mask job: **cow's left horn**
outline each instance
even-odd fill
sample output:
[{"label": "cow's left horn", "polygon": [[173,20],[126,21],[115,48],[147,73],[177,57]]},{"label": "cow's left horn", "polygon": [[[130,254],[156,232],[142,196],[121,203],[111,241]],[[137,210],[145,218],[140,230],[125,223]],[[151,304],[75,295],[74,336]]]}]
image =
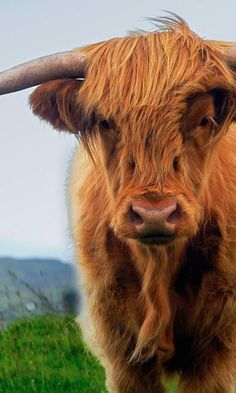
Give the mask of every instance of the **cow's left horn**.
[{"label": "cow's left horn", "polygon": [[0,95],[22,90],[54,79],[69,78],[84,78],[85,59],[84,55],[78,50],[69,51],[53,54],[36,59],[16,66],[0,73]]},{"label": "cow's left horn", "polygon": [[209,40],[208,43],[218,47],[222,53],[227,63],[232,70],[236,71],[236,43],[232,42],[217,41]]},{"label": "cow's left horn", "polygon": [[226,45],[224,51],[224,55],[226,59],[227,64],[235,71],[236,71],[236,44],[234,43],[230,43],[232,44]]}]

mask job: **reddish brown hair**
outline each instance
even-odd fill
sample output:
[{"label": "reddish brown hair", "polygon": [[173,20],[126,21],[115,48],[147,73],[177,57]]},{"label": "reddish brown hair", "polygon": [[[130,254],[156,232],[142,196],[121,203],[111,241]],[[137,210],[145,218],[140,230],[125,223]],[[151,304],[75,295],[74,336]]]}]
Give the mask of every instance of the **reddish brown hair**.
[{"label": "reddish brown hair", "polygon": [[[229,392],[235,361],[234,345],[236,309],[232,295],[235,291],[230,283],[230,277],[236,278],[236,273],[232,258],[235,254],[236,218],[236,147],[235,130],[231,124],[235,115],[235,82],[233,74],[225,62],[221,45],[203,40],[194,34],[183,21],[172,21],[165,24],[165,30],[151,33],[139,33],[81,48],[87,59],[85,82],[65,80],[45,83],[36,90],[31,97],[32,110],[40,117],[49,121],[57,128],[79,134],[85,149],[81,148],[76,156],[70,179],[71,221],[86,298],[86,308],[94,327],[92,334],[109,375],[111,387],[117,392],[143,392],[144,385],[147,392],[162,391],[159,378],[155,379],[153,375],[159,375],[163,367],[167,370],[182,371],[184,383],[183,392]],[[150,203],[174,197],[182,213],[175,240],[168,244],[146,246],[138,241],[127,217],[133,200]],[[153,374],[144,371],[141,365],[148,361]],[[181,346],[187,345],[186,360],[181,353]],[[218,345],[209,345],[216,336]],[[200,373],[204,381],[199,385]],[[219,376],[215,371],[221,367]],[[229,376],[225,380],[223,372]]]}]

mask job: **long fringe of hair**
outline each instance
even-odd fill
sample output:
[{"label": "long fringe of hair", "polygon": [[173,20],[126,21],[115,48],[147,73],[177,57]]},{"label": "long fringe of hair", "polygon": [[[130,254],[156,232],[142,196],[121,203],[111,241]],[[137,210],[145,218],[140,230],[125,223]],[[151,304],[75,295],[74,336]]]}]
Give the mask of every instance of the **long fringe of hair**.
[{"label": "long fringe of hair", "polygon": [[[169,124],[179,121],[188,97],[197,93],[205,93],[211,89],[220,88],[233,93],[234,87],[234,81],[232,73],[226,65],[222,53],[222,46],[203,40],[194,34],[182,20],[171,19],[163,21],[161,30],[150,33],[138,32],[124,38],[119,38],[86,47],[82,49],[88,59],[87,76],[84,83],[79,92],[79,99],[83,104],[88,116],[95,110],[101,118],[116,119],[119,123],[129,119],[129,124],[141,124],[149,121],[153,113],[166,113],[172,101],[174,105]],[[145,257],[145,266],[142,273],[142,287],[140,298],[145,306],[145,315],[131,360],[147,359],[153,356],[158,346],[158,338],[164,334],[170,321],[171,311],[168,293],[170,281],[166,252],[164,248],[158,252],[159,263],[150,251]],[[143,147],[143,141],[138,141],[139,136],[132,129],[127,137],[127,143],[136,144],[136,152]],[[230,109],[230,100],[226,102],[227,114],[225,121],[228,125],[232,119],[235,109]],[[86,139],[87,147],[91,146],[90,154],[94,150],[93,145],[94,140],[89,132],[90,138]]]}]

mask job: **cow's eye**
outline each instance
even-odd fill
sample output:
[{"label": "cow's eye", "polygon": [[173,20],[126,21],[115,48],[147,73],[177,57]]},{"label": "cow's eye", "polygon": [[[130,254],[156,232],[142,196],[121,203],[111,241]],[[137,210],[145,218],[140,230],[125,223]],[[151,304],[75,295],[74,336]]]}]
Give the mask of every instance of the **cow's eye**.
[{"label": "cow's eye", "polygon": [[129,166],[131,170],[134,170],[136,166],[136,165],[135,161],[133,157],[130,157],[129,160]]},{"label": "cow's eye", "polygon": [[210,120],[206,117],[204,117],[204,119],[203,117],[199,123],[200,128],[201,127],[205,127],[209,125],[210,125]]},{"label": "cow's eye", "polygon": [[210,117],[203,117],[200,121],[198,125],[199,126],[203,128],[206,128],[207,127],[213,130],[215,130],[217,128],[217,124],[214,118]]},{"label": "cow's eye", "polygon": [[177,157],[175,157],[173,161],[173,169],[176,171],[180,170],[179,169],[179,158]]},{"label": "cow's eye", "polygon": [[108,130],[112,128],[111,125],[112,124],[108,121],[106,120],[102,120],[99,122],[99,126],[101,129]]}]

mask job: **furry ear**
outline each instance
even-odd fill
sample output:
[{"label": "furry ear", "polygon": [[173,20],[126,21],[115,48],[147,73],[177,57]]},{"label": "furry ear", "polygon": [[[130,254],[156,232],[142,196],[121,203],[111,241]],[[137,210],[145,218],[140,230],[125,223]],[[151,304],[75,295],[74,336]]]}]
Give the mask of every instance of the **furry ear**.
[{"label": "furry ear", "polygon": [[33,113],[42,119],[52,124],[55,129],[76,133],[80,130],[79,111],[78,95],[82,82],[82,81],[71,79],[63,79],[61,80],[55,80],[44,83],[34,90],[30,97],[30,105]]},{"label": "furry ear", "polygon": [[235,91],[228,91],[224,89],[214,89],[212,92],[214,98],[214,102],[216,111],[216,120],[218,124],[220,124],[226,120],[228,118],[229,121],[235,121],[236,119],[236,98]]}]

